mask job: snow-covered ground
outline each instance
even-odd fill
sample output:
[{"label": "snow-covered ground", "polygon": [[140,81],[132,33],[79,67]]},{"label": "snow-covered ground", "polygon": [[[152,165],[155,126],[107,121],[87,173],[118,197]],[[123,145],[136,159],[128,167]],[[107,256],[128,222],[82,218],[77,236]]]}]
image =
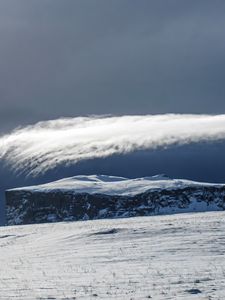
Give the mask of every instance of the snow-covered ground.
[{"label": "snow-covered ground", "polygon": [[125,219],[105,220],[20,226],[4,227],[0,228],[0,299],[103,299],[196,299],[225,299],[225,212],[208,212],[206,213],[185,214],[166,216],[142,217]]},{"label": "snow-covered ground", "polygon": [[184,188],[189,187],[224,187],[225,185],[221,184],[198,182],[189,180],[181,179],[172,179],[164,175],[157,175],[149,177],[138,178],[132,179],[121,177],[102,175],[91,175],[87,176],[83,175],[84,176],[76,176],[63,179],[45,184],[41,185],[24,187],[20,188],[11,189],[11,191],[18,191],[47,192],[60,190],[63,191],[73,191],[76,193],[103,194],[112,195],[135,195],[144,192],[148,190],[160,190],[164,189],[171,190]]}]

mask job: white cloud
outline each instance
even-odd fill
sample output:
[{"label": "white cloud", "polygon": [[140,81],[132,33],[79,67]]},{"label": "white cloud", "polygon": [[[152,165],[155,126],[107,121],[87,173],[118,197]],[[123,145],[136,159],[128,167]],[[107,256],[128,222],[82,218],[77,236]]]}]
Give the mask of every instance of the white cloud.
[{"label": "white cloud", "polygon": [[6,162],[13,170],[26,173],[34,176],[52,169],[61,164],[68,165],[84,160],[89,159],[109,156],[118,153],[126,153],[142,149],[154,149],[158,147],[166,147],[177,143],[180,144],[203,141],[225,139],[225,115],[196,115],[167,114],[163,115],[152,115],[109,117],[102,116],[70,118],[41,122],[34,125],[21,128],[15,130],[11,133],[0,138],[0,160]]}]

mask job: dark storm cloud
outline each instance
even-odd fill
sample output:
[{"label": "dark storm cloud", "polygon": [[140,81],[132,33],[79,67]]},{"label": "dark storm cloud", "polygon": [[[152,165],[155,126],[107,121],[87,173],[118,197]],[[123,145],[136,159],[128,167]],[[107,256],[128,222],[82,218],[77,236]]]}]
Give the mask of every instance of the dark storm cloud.
[{"label": "dark storm cloud", "polygon": [[135,114],[175,112],[210,113],[225,113],[225,87],[224,83],[225,73],[225,2],[206,0],[157,0],[153,1],[145,0],[137,1],[69,0],[65,1],[51,0],[1,0],[0,5],[0,131],[19,125],[60,116],[71,116],[89,114]]}]

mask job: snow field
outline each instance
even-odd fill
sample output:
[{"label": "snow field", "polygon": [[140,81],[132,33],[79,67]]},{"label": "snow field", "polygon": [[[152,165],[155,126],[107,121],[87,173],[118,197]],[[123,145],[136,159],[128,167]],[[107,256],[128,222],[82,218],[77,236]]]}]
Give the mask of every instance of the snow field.
[{"label": "snow field", "polygon": [[0,227],[0,300],[11,299],[104,299],[188,299],[214,299],[225,299],[225,237],[224,233],[225,223],[225,212],[208,212],[207,213],[181,214],[166,216],[144,217],[110,220],[103,220],[20,226]]}]

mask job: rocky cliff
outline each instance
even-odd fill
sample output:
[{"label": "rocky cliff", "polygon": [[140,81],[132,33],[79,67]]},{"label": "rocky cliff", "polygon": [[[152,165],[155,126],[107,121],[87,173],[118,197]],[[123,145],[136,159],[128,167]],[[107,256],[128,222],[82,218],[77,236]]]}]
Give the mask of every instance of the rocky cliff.
[{"label": "rocky cliff", "polygon": [[181,212],[220,210],[225,210],[225,185],[217,184],[200,183],[191,181],[170,179],[164,176],[157,176],[135,179],[128,179],[119,177],[99,176],[77,176],[74,177],[39,186],[20,188],[6,191],[7,220],[9,225],[76,220],[83,220],[107,218],[112,218],[166,214]]}]

